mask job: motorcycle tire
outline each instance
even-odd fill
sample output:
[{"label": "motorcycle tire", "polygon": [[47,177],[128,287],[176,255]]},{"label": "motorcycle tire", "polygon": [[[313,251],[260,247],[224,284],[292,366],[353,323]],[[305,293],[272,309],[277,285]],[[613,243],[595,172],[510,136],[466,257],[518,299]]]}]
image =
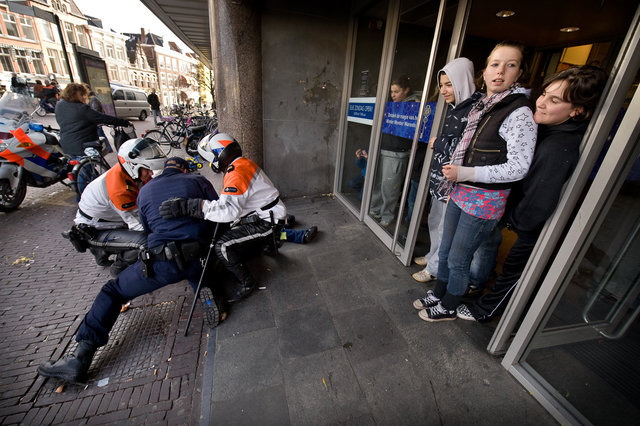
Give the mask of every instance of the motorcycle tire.
[{"label": "motorcycle tire", "polygon": [[88,157],[80,161],[78,165],[73,168],[73,179],[74,189],[79,200],[82,193],[89,183],[102,174],[109,170],[109,166],[105,161],[100,158]]},{"label": "motorcycle tire", "polygon": [[26,182],[23,178],[19,183],[17,188],[15,192],[12,192],[7,181],[0,182],[0,212],[8,212],[17,209],[18,207],[23,201],[26,196],[26,192],[27,188]]}]

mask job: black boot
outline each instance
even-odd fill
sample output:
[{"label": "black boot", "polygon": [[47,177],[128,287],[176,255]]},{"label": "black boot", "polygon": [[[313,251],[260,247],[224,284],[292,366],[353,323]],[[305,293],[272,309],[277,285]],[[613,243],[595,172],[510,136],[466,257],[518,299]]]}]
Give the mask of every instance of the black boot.
[{"label": "black boot", "polygon": [[247,269],[244,264],[238,264],[232,267],[227,267],[239,281],[239,285],[234,288],[227,302],[231,304],[239,301],[249,296],[257,288],[257,284]]},{"label": "black boot", "polygon": [[55,363],[50,360],[38,367],[38,373],[45,377],[57,378],[67,382],[80,382],[84,381],[93,357],[97,349],[97,345],[94,342],[86,340],[81,340],[73,353],[64,356]]}]

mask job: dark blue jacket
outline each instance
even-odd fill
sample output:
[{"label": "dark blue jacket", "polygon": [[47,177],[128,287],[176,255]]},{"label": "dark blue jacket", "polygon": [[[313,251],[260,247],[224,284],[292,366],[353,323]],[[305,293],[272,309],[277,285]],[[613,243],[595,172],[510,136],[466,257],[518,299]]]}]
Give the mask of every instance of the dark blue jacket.
[{"label": "dark blue jacket", "polygon": [[163,201],[172,198],[197,198],[209,200],[217,200],[218,196],[211,183],[204,176],[193,174],[183,173],[177,169],[168,168],[159,176],[154,178],[141,188],[137,201],[141,223],[148,235],[148,247],[152,248],[170,241],[198,241],[205,245],[210,243],[213,223],[188,216],[169,219],[163,219],[159,213],[159,208]]},{"label": "dark blue jacket", "polygon": [[443,201],[447,199],[447,194],[440,188],[440,184],[445,180],[442,170],[443,165],[448,164],[455,149],[463,134],[467,124],[467,117],[472,108],[483,95],[480,91],[476,91],[470,97],[456,105],[454,109],[448,106],[449,110],[445,119],[441,133],[434,142],[434,149],[433,158],[430,171],[430,183],[429,190],[433,199]]}]

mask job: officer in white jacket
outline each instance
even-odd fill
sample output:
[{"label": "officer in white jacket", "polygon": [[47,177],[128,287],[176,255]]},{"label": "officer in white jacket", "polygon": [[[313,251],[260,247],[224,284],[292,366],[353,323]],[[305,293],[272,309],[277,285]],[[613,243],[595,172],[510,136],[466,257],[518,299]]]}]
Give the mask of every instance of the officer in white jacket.
[{"label": "officer in white jacket", "polygon": [[74,221],[76,225],[84,224],[99,231],[126,229],[138,232],[115,231],[111,233],[99,233],[93,232],[103,245],[103,249],[94,244],[88,248],[95,255],[97,265],[104,266],[110,265],[109,254],[117,251],[116,267],[112,267],[112,275],[115,275],[126,266],[136,260],[137,250],[131,260],[125,260],[120,249],[128,247],[135,248],[146,243],[146,237],[143,232],[143,227],[138,216],[137,199],[140,187],[150,180],[154,170],[161,170],[167,157],[155,140],[138,138],[124,142],[118,152],[118,163],[90,183],[85,189],[78,204],[78,210]]},{"label": "officer in white jacket", "polygon": [[215,243],[214,247],[216,255],[221,262],[240,282],[228,299],[228,303],[234,303],[250,295],[258,285],[244,264],[240,252],[248,248],[262,247],[273,241],[274,223],[282,223],[286,217],[286,207],[279,197],[279,193],[265,173],[254,162],[243,156],[239,143],[228,134],[220,133],[203,138],[198,147],[199,154],[211,163],[212,170],[217,173],[224,172],[223,189],[218,200],[211,201],[199,199],[174,199],[165,201],[160,208],[161,215],[166,219],[187,215],[220,223],[231,223],[231,227]]}]

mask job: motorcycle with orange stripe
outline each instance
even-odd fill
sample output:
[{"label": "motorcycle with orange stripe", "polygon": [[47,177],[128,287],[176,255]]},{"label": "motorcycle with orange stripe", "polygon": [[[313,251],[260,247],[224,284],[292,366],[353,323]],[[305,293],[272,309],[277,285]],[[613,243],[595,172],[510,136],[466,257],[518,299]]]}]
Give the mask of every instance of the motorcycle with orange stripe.
[{"label": "motorcycle with orange stripe", "polygon": [[62,152],[56,130],[31,121],[38,106],[37,102],[31,97],[7,91],[0,100],[0,212],[7,212],[17,209],[26,196],[27,187],[47,187],[59,182],[74,190],[79,196],[89,182],[107,170],[109,166],[98,149],[104,150],[106,141],[99,141],[85,150],[85,157],[72,160]]}]

